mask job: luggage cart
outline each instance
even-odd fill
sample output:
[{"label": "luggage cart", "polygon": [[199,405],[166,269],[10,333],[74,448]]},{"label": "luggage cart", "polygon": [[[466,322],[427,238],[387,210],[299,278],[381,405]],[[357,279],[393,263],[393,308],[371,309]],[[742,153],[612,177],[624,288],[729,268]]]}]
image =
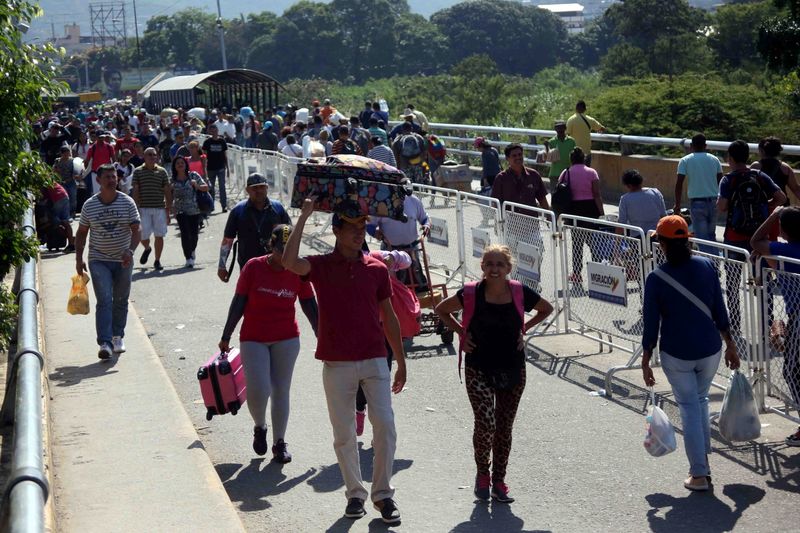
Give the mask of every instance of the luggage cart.
[{"label": "luggage cart", "polygon": [[425,247],[425,236],[420,239],[420,261],[427,280],[427,290],[418,293],[416,289],[421,285],[416,278],[416,273],[413,267],[409,268],[411,283],[406,285],[415,292],[420,302],[420,323],[421,329],[418,336],[439,335],[443,344],[452,344],[454,339],[454,331],[447,327],[434,311],[435,306],[444,299],[448,297],[447,283],[432,284],[427,254]]}]

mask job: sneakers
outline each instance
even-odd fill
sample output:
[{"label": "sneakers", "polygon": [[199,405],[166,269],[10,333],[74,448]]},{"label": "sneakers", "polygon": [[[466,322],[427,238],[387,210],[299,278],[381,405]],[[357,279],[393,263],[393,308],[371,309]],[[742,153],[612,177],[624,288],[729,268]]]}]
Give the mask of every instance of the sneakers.
[{"label": "sneakers", "polygon": [[195,260],[191,257],[187,259],[184,266],[186,268],[193,268],[195,264]]},{"label": "sneakers", "polygon": [[475,497],[481,500],[486,501],[490,500],[490,476],[487,474],[482,475],[478,474],[475,481],[474,493]]},{"label": "sneakers", "polygon": [[122,336],[113,336],[112,339],[112,346],[113,352],[118,354],[123,353],[127,350],[126,349]]},{"label": "sneakers", "polygon": [[363,434],[365,421],[366,411],[360,411],[356,410],[356,430],[357,436],[361,436]]},{"label": "sneakers", "polygon": [[253,449],[256,454],[260,456],[266,455],[268,448],[266,439],[267,435],[267,428],[263,428],[256,426],[254,429],[253,445]]},{"label": "sneakers", "polygon": [[493,484],[491,494],[492,498],[496,501],[500,503],[511,503],[515,501],[509,494],[509,490],[506,484],[502,482],[498,482]]},{"label": "sneakers", "polygon": [[796,447],[800,447],[800,427],[797,432],[789,436],[785,439],[785,443],[789,446]]},{"label": "sneakers", "polygon": [[140,257],[140,264],[146,264],[149,258],[152,248],[145,248],[142,253]]},{"label": "sneakers", "polygon": [[111,343],[105,342],[99,345],[98,358],[102,360],[107,360],[112,356],[113,350]]},{"label": "sneakers", "polygon": [[159,260],[155,260],[154,265],[153,267],[155,271],[159,271],[163,270],[163,266],[161,264]]},{"label": "sneakers", "polygon": [[399,509],[397,507],[393,499],[389,498],[384,499],[374,503],[374,507],[381,513],[381,517],[384,523],[391,524],[395,524],[399,523],[401,518]]},{"label": "sneakers", "polygon": [[358,519],[366,515],[366,512],[364,508],[364,501],[358,498],[350,498],[346,507],[345,512],[345,517],[353,519]]},{"label": "sneakers", "polygon": [[287,445],[283,439],[278,439],[275,445],[272,446],[273,461],[284,464],[291,462],[292,458],[291,454],[287,451]]}]

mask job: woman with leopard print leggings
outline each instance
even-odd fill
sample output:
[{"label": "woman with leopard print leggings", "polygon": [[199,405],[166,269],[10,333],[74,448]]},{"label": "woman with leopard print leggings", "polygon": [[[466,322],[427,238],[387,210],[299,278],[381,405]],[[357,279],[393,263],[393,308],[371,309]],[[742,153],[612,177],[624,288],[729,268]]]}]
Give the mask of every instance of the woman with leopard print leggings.
[{"label": "woman with leopard print leggings", "polygon": [[[491,497],[500,502],[509,503],[514,501],[505,482],[506,470],[511,449],[513,425],[518,405],[525,387],[526,376],[523,335],[528,330],[546,318],[553,310],[552,305],[529,288],[507,278],[512,268],[512,257],[509,247],[491,244],[483,253],[481,264],[483,279],[480,283],[470,284],[439,304],[435,310],[446,325],[461,336],[463,351],[467,353],[465,367],[466,389],[474,414],[473,448],[477,472],[474,493],[477,498],[487,501]],[[536,310],[536,314],[526,322],[524,313]],[[452,315],[463,309],[461,324]]]}]

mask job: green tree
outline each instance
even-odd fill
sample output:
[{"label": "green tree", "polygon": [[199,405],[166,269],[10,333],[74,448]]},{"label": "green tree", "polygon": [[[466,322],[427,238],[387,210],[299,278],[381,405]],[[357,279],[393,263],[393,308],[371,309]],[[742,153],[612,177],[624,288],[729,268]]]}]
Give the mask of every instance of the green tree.
[{"label": "green tree", "polygon": [[776,15],[777,11],[771,1],[766,0],[752,3],[742,3],[720,6],[711,17],[711,26],[708,38],[708,45],[721,63],[728,67],[737,68],[750,65],[756,67],[763,65],[763,59],[758,52],[759,28],[764,21]]},{"label": "green tree", "polygon": [[200,71],[220,68],[221,58],[217,36],[216,17],[197,8],[187,8],[169,16],[165,15],[156,16],[148,20],[141,43],[142,64],[149,66],[161,66],[167,64],[192,66]]},{"label": "green tree", "polygon": [[640,78],[650,73],[647,54],[641,49],[633,45],[625,43],[621,43],[610,48],[606,54],[601,60],[600,65],[600,71],[602,78],[606,83],[610,83],[619,78]]},{"label": "green tree", "polygon": [[797,71],[800,66],[800,0],[774,0],[774,4],[783,10],[780,15],[766,20],[760,25],[759,32],[758,50],[770,68],[782,72]]},{"label": "green tree", "polygon": [[[635,46],[648,53],[649,67],[652,72],[672,74],[680,72],[674,69],[673,55],[692,52],[681,50],[677,45],[678,39],[684,35],[698,35],[705,26],[705,13],[701,10],[690,6],[686,0],[624,0],[623,2],[612,4],[602,17],[607,18],[614,32],[622,42]],[[665,44],[658,46],[652,46],[660,41]]]},{"label": "green tree", "polygon": [[533,6],[505,0],[475,0],[457,4],[433,14],[431,20],[449,40],[454,63],[475,54],[488,54],[497,64],[502,72],[509,74],[530,75],[546,67],[554,65],[565,56],[567,37],[566,29],[562,21],[555,15],[547,11]]},{"label": "green tree", "polygon": [[408,13],[399,17],[394,29],[395,38],[394,43],[394,62],[393,71],[400,75],[424,74],[431,75],[441,72],[449,64],[449,43],[438,27],[420,15]]},{"label": "green tree", "polygon": [[[38,241],[34,238],[26,239],[18,226],[31,203],[29,194],[38,192],[40,188],[51,183],[51,172],[43,163],[38,155],[24,150],[23,146],[33,135],[29,121],[46,113],[49,107],[43,96],[54,97],[66,90],[66,86],[54,81],[56,69],[52,58],[59,54],[51,45],[39,46],[22,43],[22,36],[17,26],[18,21],[29,22],[41,13],[41,9],[26,1],[0,2],[0,103],[0,166],[3,170],[0,182],[0,280],[12,269],[38,253]],[[15,308],[12,297],[4,285],[0,284],[0,345],[7,345],[15,319]]]}]

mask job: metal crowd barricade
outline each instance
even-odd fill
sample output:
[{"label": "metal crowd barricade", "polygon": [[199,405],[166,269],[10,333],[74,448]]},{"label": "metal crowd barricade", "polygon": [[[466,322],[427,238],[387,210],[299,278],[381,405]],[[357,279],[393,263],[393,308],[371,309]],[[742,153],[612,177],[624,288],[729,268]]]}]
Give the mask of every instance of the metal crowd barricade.
[{"label": "metal crowd barricade", "polygon": [[563,309],[560,295],[561,277],[558,268],[559,244],[555,213],[521,204],[509,202],[504,202],[502,216],[504,231],[504,240],[511,250],[515,261],[511,277],[525,284],[553,303],[555,309],[551,319],[539,324],[530,334],[541,334],[552,326],[556,326],[554,332],[558,332],[558,319]]},{"label": "metal crowd barricade", "polygon": [[464,275],[473,280],[480,280],[482,276],[480,261],[485,247],[491,244],[504,244],[505,240],[502,225],[502,215],[501,204],[497,199],[470,193],[457,192],[459,233],[462,237],[462,245],[464,252],[465,264]]},{"label": "metal crowd barricade", "polygon": [[[726,306],[728,310],[731,326],[731,334],[736,344],[743,368],[754,382],[754,392],[760,397],[758,382],[763,366],[760,355],[759,322],[760,309],[757,304],[754,274],[749,251],[740,248],[720,243],[691,238],[690,242],[702,247],[704,251],[694,250],[695,255],[708,258],[713,262],[719,277]],[[712,385],[720,390],[726,390],[732,372],[725,365],[724,358],[721,358],[719,367]],[[653,242],[652,246],[654,265],[658,266],[666,262],[666,258],[657,242]]]},{"label": "metal crowd barricade", "polygon": [[430,219],[431,225],[431,231],[426,244],[426,250],[432,275],[437,275],[443,278],[445,283],[449,284],[459,275],[459,282],[463,283],[465,265],[463,239],[461,234],[460,199],[456,190],[418,184],[413,184],[413,192],[421,201]]},{"label": "metal crowd barricade", "polygon": [[[800,324],[798,320],[800,313],[800,260],[784,257],[764,257],[766,261],[759,261],[757,278],[760,283],[758,287],[758,301],[761,312],[761,344],[765,387],[762,408],[766,411],[779,414],[796,422],[800,422]],[[798,413],[798,417],[791,416],[791,409]]]},{"label": "metal crowd barricade", "polygon": [[[643,330],[642,309],[645,277],[651,268],[651,257],[645,243],[645,235],[641,228],[613,222],[562,213],[557,221],[561,239],[561,272],[567,332],[574,333],[599,342],[602,349],[604,345],[630,353],[631,357],[625,365],[610,368],[606,374],[606,395],[611,395],[611,379],[617,371],[634,368],[641,353],[641,339]],[[589,254],[586,261],[587,245]]]}]

